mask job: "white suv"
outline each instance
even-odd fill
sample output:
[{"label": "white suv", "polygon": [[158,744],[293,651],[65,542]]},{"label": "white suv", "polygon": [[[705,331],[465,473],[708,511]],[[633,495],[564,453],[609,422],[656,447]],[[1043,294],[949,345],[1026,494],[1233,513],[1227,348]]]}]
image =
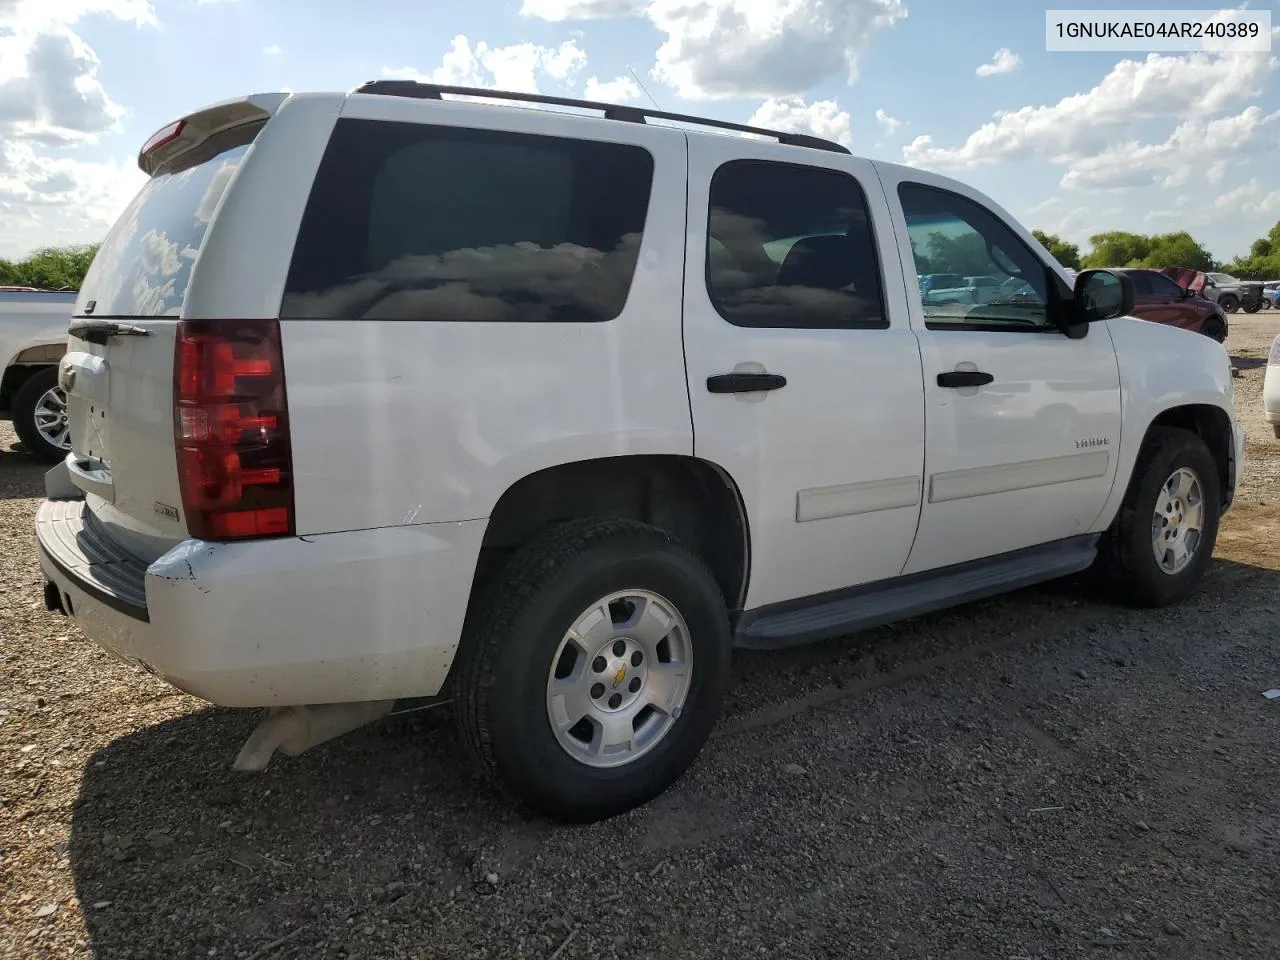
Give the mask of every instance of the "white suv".
[{"label": "white suv", "polygon": [[[77,302],[61,374],[71,413],[73,451],[49,475],[37,525],[48,603],[117,655],[217,705],[275,708],[245,746],[238,765],[260,769],[277,746],[292,754],[415,698],[453,698],[463,736],[488,774],[538,811],[572,820],[605,817],[658,795],[688,767],[715,725],[734,647],[769,648],[834,636],[1094,567],[1120,596],[1147,605],[1185,598],[1203,574],[1244,452],[1228,357],[1209,337],[1123,317],[1133,300],[1130,280],[1108,271],[1084,271],[1074,283],[1029,232],[973,188],[922,171],[857,158],[825,141],[624,107],[379,80],[347,94],[261,95],[210,106],[158,132],[139,156],[151,178],[105,240]],[[993,277],[965,302],[921,302],[917,273]]]}]

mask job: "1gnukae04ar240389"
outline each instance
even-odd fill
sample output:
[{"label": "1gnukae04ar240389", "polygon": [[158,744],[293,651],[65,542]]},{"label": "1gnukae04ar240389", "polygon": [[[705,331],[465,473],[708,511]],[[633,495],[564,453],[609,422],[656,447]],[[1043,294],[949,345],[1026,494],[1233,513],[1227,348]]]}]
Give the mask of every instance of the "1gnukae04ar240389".
[{"label": "1gnukae04ar240389", "polygon": [[[652,111],[576,103],[578,114],[537,108],[551,98],[443,88],[379,81],[347,93],[251,96],[200,109],[158,133],[139,156],[148,181],[103,243],[77,302],[59,378],[68,398],[73,450],[50,474],[36,524],[49,604],[114,653],[217,705],[274,708],[243,749],[238,765],[260,769],[278,746],[293,754],[415,698],[452,698],[464,741],[493,781],[547,816],[589,820],[622,811],[663,792],[696,758],[717,718],[734,647],[767,648],[826,638],[1094,567],[1101,583],[1136,604],[1168,604],[1189,595],[1201,576],[1238,478],[1243,448],[1227,354],[1212,338],[1131,318],[1133,282],[1107,270],[1068,275],[1022,225],[972,187],[921,171],[857,158],[835,144],[791,134],[651,124]],[[922,291],[921,275],[979,278],[962,289]]]}]

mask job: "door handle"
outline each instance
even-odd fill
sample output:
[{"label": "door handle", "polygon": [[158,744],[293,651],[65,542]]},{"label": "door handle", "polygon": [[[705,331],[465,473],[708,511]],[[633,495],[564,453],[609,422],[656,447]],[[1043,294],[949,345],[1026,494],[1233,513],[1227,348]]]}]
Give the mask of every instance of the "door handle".
[{"label": "door handle", "polygon": [[980,371],[956,370],[937,374],[937,382],[940,387],[953,388],[973,387],[985,385],[993,382],[994,378],[991,374]]},{"label": "door handle", "polygon": [[732,393],[744,393],[775,390],[786,385],[786,378],[780,375],[765,373],[730,373],[708,376],[706,383],[709,392],[721,394]]}]

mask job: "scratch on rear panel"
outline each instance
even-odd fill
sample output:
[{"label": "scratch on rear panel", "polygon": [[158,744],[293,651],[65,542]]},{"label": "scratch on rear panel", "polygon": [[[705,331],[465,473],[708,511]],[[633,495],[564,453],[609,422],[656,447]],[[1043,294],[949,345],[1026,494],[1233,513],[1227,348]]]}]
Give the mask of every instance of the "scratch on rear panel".
[{"label": "scratch on rear panel", "polygon": [[405,515],[404,519],[400,522],[403,526],[414,522],[422,509],[422,505],[419,504]]}]

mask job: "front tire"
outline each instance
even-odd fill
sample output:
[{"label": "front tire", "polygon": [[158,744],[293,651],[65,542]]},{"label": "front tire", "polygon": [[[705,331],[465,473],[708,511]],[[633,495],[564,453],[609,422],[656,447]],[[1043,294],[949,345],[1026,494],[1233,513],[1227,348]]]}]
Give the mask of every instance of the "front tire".
[{"label": "front tire", "polygon": [[633,521],[589,520],[567,523],[522,548],[473,601],[461,647],[454,691],[461,737],[490,780],[539,813],[562,821],[589,822],[616,815],[660,795],[687,770],[711,734],[728,681],[731,643],[726,607],[718,585],[702,560],[665,532]]},{"label": "front tire", "polygon": [[1234,295],[1228,294],[1221,297],[1218,303],[1220,308],[1226,313],[1230,314],[1236,312],[1240,305],[1240,300]]},{"label": "front tire", "polygon": [[58,385],[56,366],[38,370],[24,382],[15,395],[12,406],[13,428],[27,451],[40,460],[50,464],[62,461],[71,448],[65,395]]},{"label": "front tire", "polygon": [[1155,427],[1146,438],[1119,513],[1099,545],[1098,573],[1103,587],[1115,598],[1137,606],[1154,607],[1180,602],[1192,593],[1202,578],[1215,546],[1222,503],[1217,465],[1204,441],[1196,434],[1179,428]]}]

